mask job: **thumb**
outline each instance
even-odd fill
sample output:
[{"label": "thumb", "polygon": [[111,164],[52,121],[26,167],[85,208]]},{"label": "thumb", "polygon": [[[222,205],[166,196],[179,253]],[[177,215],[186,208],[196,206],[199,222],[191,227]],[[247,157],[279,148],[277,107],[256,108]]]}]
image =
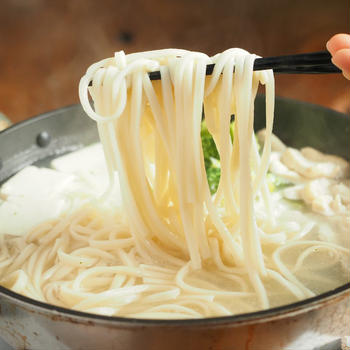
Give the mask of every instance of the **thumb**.
[{"label": "thumb", "polygon": [[343,74],[346,78],[350,80],[350,48],[345,48],[347,49],[343,49],[339,50],[333,54],[332,61],[334,65],[335,65],[342,70]]}]

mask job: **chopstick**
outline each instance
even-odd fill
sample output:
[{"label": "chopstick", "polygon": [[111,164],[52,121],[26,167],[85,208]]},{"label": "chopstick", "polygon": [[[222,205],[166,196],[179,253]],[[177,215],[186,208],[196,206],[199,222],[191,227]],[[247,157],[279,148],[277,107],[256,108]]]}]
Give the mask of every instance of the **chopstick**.
[{"label": "chopstick", "polygon": [[[319,52],[306,53],[300,54],[279,56],[259,58],[255,60],[253,69],[256,71],[271,69],[276,73],[291,74],[318,74],[341,73],[342,71],[331,62],[332,55],[327,51],[321,51]],[[148,73],[151,80],[160,80],[161,78],[159,70]],[[206,69],[206,75],[211,75],[213,72],[215,64],[209,64]],[[91,86],[91,81],[88,86]]]},{"label": "chopstick", "polygon": [[[255,71],[271,69],[276,73],[293,74],[318,74],[339,73],[342,71],[331,62],[331,54],[327,51],[322,51],[320,52],[315,52],[292,55],[288,55],[271,57],[257,58],[254,63],[254,69]],[[149,72],[149,76],[151,80],[159,80],[161,79],[159,71]],[[206,75],[211,75],[214,69],[214,64],[207,65]]]}]

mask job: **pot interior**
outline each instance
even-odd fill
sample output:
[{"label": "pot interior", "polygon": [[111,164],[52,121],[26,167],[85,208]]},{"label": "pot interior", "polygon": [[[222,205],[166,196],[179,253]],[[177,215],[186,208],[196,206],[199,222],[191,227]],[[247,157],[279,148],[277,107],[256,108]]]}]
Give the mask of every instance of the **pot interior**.
[{"label": "pot interior", "polygon": [[[48,165],[52,158],[98,141],[98,137],[95,122],[86,116],[80,105],[73,105],[44,114],[15,125],[0,133],[0,184],[28,164]],[[324,152],[338,155],[349,160],[350,142],[350,118],[341,113],[315,105],[282,98],[276,98],[275,112],[274,133],[288,145],[297,148],[309,146]],[[255,130],[257,131],[265,126],[265,103],[264,96],[258,96],[255,103]],[[243,315],[239,315],[239,318],[251,319],[254,315],[263,316],[270,311],[266,310],[261,312]],[[320,299],[330,297],[333,292],[329,292],[322,296],[316,297],[309,301],[310,304]],[[289,305],[287,309],[308,304],[308,300]],[[335,290],[334,294],[342,292],[350,287],[350,283]],[[22,296],[18,298],[25,302],[29,302],[31,300]],[[47,309],[65,310],[49,305]],[[6,290],[6,294],[16,297],[16,294]],[[71,314],[80,314],[82,313],[66,310]],[[46,305],[38,302],[31,302],[41,306]],[[105,318],[100,316],[89,315],[98,318]],[[0,287],[0,293],[6,289]],[[274,310],[283,310],[283,306]]]}]

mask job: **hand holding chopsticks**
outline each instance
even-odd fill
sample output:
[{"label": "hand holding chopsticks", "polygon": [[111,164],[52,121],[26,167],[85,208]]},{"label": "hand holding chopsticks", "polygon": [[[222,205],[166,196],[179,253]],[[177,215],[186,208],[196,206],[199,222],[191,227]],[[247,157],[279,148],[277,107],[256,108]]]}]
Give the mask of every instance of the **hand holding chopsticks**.
[{"label": "hand holding chopsticks", "polygon": [[335,35],[328,41],[326,45],[327,49],[332,55],[332,62],[338,67],[342,70],[344,77],[350,80],[350,35],[348,34],[341,33]]}]

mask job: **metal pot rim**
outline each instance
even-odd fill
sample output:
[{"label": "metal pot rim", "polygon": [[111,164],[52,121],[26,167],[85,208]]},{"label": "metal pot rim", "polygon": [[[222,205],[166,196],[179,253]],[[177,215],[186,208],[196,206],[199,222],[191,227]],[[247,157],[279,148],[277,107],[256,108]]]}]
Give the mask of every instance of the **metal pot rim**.
[{"label": "metal pot rim", "polygon": [[57,306],[35,300],[12,291],[4,287],[0,286],[0,297],[4,296],[16,303],[20,303],[25,307],[31,306],[39,309],[38,312],[48,313],[58,315],[62,318],[76,319],[82,322],[88,322],[92,320],[95,322],[112,324],[128,327],[133,326],[138,327],[161,326],[217,326],[229,324],[235,324],[240,325],[244,324],[264,322],[281,318],[289,317],[315,309],[321,304],[326,304],[340,298],[344,298],[350,295],[350,282],[346,284],[311,298],[305,299],[297,302],[263,310],[247,313],[229,316],[195,319],[163,320],[165,319],[141,319],[111,316],[106,316],[88,313]]}]

